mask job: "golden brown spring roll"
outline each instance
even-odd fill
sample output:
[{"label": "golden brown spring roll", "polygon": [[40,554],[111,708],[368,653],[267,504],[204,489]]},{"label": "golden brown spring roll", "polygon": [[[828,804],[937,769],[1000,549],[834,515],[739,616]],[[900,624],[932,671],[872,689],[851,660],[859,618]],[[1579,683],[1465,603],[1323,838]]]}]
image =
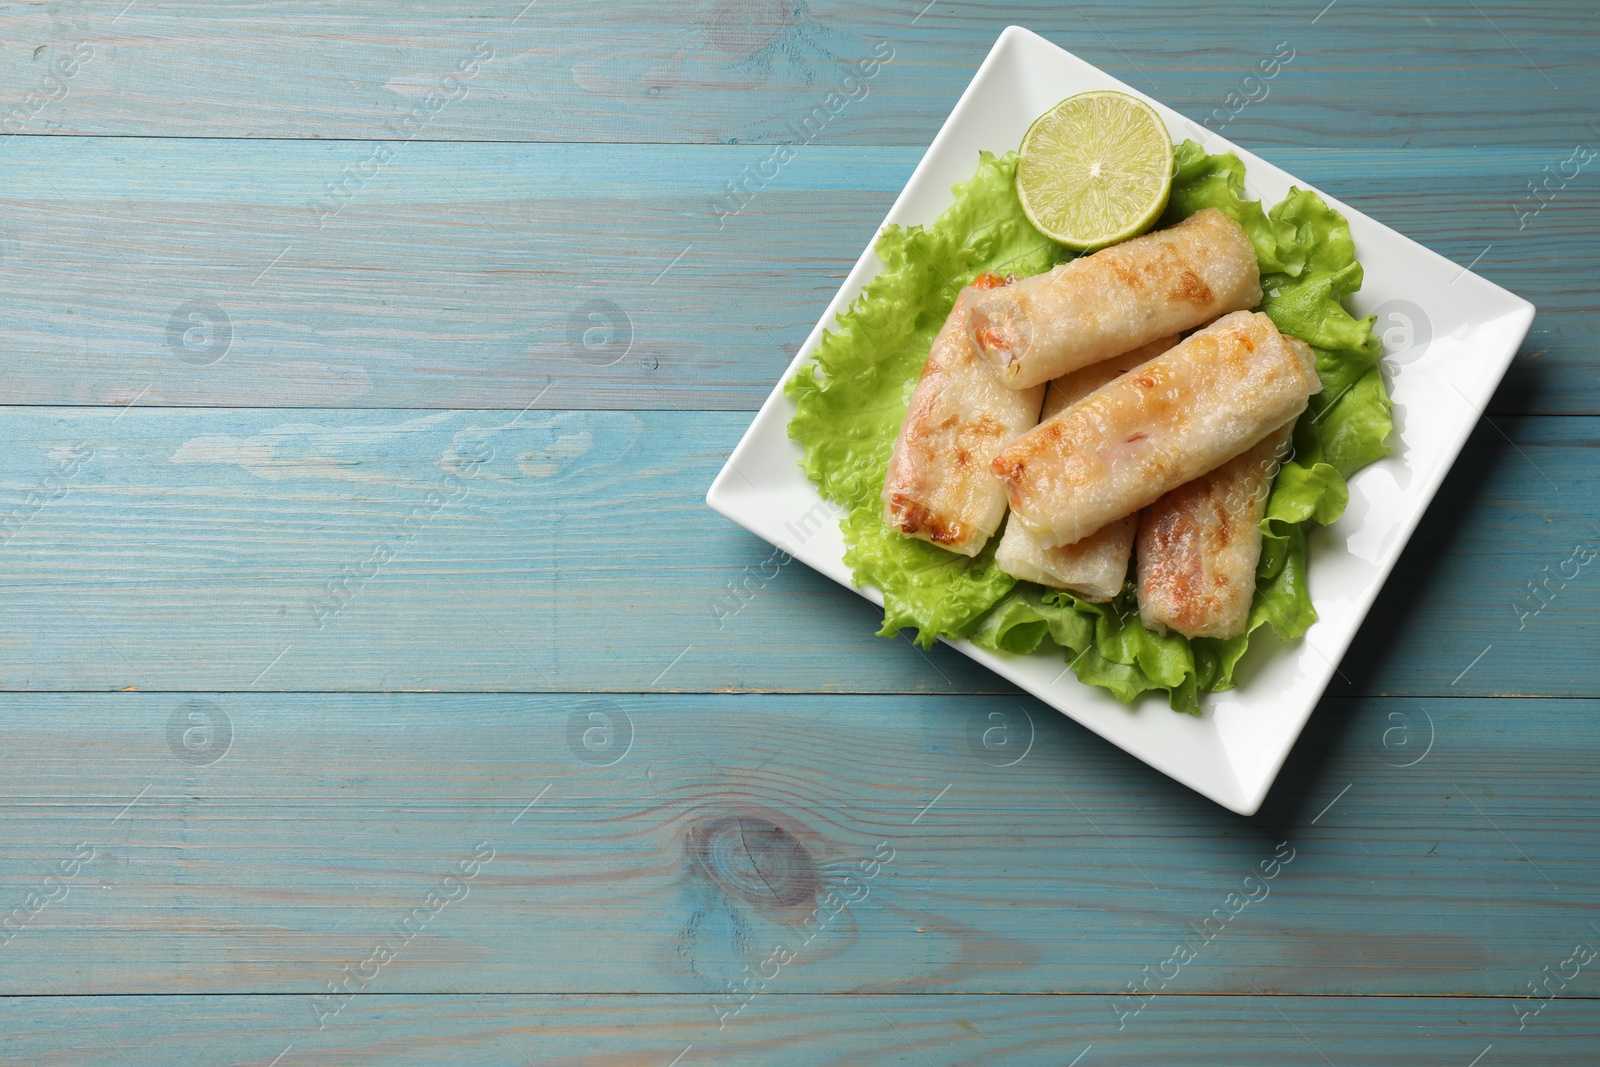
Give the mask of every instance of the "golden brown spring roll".
[{"label": "golden brown spring roll", "polygon": [[1236,311],[1188,337],[1172,349],[1110,383],[1010,443],[997,454],[991,469],[1005,486],[1015,518],[1051,545],[1069,544],[1156,501],[1165,493],[1232,459],[1305,409],[1308,397],[1320,387],[1310,346],[1280,334],[1266,314]]},{"label": "golden brown spring roll", "polygon": [[1026,388],[1139,347],[1160,337],[1196,327],[1226,313],[1253,308],[1263,299],[1256,256],[1250,239],[1238,222],[1209,207],[1172,226],[1113,246],[982,297],[973,304],[971,318],[974,341],[1010,388]]},{"label": "golden brown spring roll", "polygon": [[1255,588],[1255,575],[1263,540],[1258,529],[1274,477],[1288,451],[1293,425],[1291,421],[1233,460],[1168,493],[1140,514],[1138,537],[1137,588],[1141,619],[1146,626],[1163,633],[1169,628],[1189,637],[1231,638],[1245,633]]},{"label": "golden brown spring roll", "polygon": [[[1002,571],[1015,577],[1075,593],[1087,600],[1101,602],[1113,599],[1125,584],[1138,519],[1132,515],[1112,522],[1074,543],[1050,548],[1019,522],[1008,523],[994,558]],[[1049,384],[1040,418],[1048,419],[1110,381],[1176,345],[1180,337],[1174,333],[1126,354],[1077,370]]]},{"label": "golden brown spring roll", "polygon": [[1007,284],[996,275],[983,275],[961,292],[944,327],[934,341],[894,447],[882,493],[885,522],[895,530],[967,556],[977,555],[1000,525],[1006,511],[1005,491],[990,473],[990,463],[1001,447],[1036,424],[1046,387],[1015,391],[1004,386],[971,344],[967,319],[972,300],[984,291]]}]

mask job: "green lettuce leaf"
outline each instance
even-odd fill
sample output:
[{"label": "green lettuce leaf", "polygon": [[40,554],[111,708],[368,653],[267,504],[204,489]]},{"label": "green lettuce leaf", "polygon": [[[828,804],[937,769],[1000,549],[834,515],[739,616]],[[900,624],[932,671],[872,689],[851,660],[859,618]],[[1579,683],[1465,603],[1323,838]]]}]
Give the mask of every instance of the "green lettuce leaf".
[{"label": "green lettuce leaf", "polygon": [[1138,623],[1137,606],[1131,587],[1109,604],[1090,603],[1063,591],[1046,589],[1033,583],[1021,582],[975,623],[966,637],[981,648],[1015,654],[1031,654],[1049,641],[1070,653],[1067,660],[1082,682],[1106,688],[1125,704],[1152,688],[1168,690],[1175,708],[1198,714],[1197,672],[1189,642],[1177,634],[1158,635]]},{"label": "green lettuce leaf", "polygon": [[1218,209],[1242,225],[1255,247],[1261,272],[1298,275],[1304,267],[1308,252],[1296,239],[1291,223],[1270,217],[1258,202],[1247,198],[1244,183],[1244,165],[1234,154],[1207,155],[1196,142],[1186,141],[1176,147],[1174,153],[1174,181],[1168,205],[1159,226],[1171,225],[1207,207]]},{"label": "green lettuce leaf", "polygon": [[1079,602],[1068,594],[1046,589],[1033,583],[1021,582],[980,619],[967,637],[982,648],[1016,654],[1031,654],[1047,639],[1075,653],[1081,653],[1095,638],[1095,626],[1092,616],[1078,609]]},{"label": "green lettuce leaf", "polygon": [[1015,585],[1017,580],[1001,571],[994,560],[996,538],[974,560],[895,532],[883,522],[876,495],[871,506],[854,508],[842,521],[847,546],[845,560],[859,584],[864,580],[878,587],[884,597],[884,621],[879,636],[896,637],[902,628],[918,627],[918,642],[928,648],[938,634],[961,634]]},{"label": "green lettuce leaf", "polygon": [[993,544],[973,560],[898,534],[882,523],[879,498],[890,452],[929,348],[962,287],[983,271],[1032,275],[1071,257],[1029,225],[1014,191],[1015,152],[999,158],[982,152],[975,177],[954,187],[955,201],[931,228],[887,226],[874,246],[885,267],[863,290],[786,389],[798,408],[788,433],[804,447],[803,468],[824,497],[848,509],[842,527],[855,583],[878,587],[885,599],[884,637],[913,626],[925,648],[940,636],[968,638],[981,648],[1012,654],[1062,653],[1079,678],[1129,703],[1145,692],[1163,691],[1174,710],[1200,714],[1199,694],[1232,688],[1235,667],[1255,632],[1264,626],[1284,641],[1299,639],[1316,619],[1307,582],[1306,528],[1338,520],[1348,501],[1347,477],[1386,453],[1391,409],[1378,368],[1382,345],[1372,334],[1373,319],[1353,319],[1341,302],[1361,285],[1362,275],[1346,220],[1312,192],[1295,189],[1269,211],[1246,195],[1243,164],[1232,154],[1208,155],[1193,141],[1176,147],[1174,185],[1164,225],[1211,206],[1239,221],[1255,245],[1266,298],[1262,307],[1282,331],[1312,345],[1323,387],[1295,428],[1293,453],[1275,479],[1262,523],[1263,550],[1246,634],[1226,641],[1152,632],[1141,624],[1132,585],[1109,604],[1097,604],[1006,576],[993,562]]}]

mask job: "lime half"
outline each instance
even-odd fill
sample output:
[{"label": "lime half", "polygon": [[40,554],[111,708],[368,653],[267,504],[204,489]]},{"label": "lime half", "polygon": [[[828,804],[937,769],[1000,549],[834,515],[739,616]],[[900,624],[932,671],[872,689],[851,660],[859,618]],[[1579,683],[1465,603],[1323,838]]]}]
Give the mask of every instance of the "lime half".
[{"label": "lime half", "polygon": [[1035,120],[1022,141],[1016,176],[1018,194],[1027,217],[1042,233],[1073,250],[1090,251],[1136,236],[1154,224],[1167,205],[1172,182],[1173,146],[1166,125],[1152,107],[1125,93],[1098,90],[1067,98]]}]

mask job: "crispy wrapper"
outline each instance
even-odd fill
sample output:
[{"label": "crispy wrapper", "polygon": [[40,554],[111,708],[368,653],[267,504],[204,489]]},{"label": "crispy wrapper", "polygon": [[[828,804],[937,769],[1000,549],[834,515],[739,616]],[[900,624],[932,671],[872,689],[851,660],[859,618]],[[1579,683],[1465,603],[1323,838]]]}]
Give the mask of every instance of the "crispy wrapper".
[{"label": "crispy wrapper", "polygon": [[1049,545],[1069,544],[1156,501],[1165,493],[1232,459],[1302,412],[1310,395],[1320,388],[1310,347],[1295,339],[1283,337],[1265,314],[1236,311],[1056,414],[1001,450],[990,468],[1005,486],[1014,517]]},{"label": "crispy wrapper", "polygon": [[[1112,522],[1071,545],[1049,547],[1019,522],[1009,522],[997,550],[996,561],[1002,570],[1015,577],[1075,593],[1086,600],[1104,602],[1118,595],[1126,579],[1137,524],[1134,516]],[[1120,356],[1081,369],[1049,383],[1041,416],[1047,419],[1111,381],[1178,344],[1179,336],[1171,335]]]},{"label": "crispy wrapper", "polygon": [[975,296],[1006,283],[995,275],[984,275],[961,292],[947,321],[933,343],[893,450],[882,495],[885,522],[897,531],[967,556],[976,556],[999,527],[1007,509],[1004,489],[989,471],[991,462],[1002,446],[1036,425],[1046,387],[1018,390],[1006,388],[970,343],[968,312]]},{"label": "crispy wrapper", "polygon": [[1110,247],[983,296],[972,304],[971,325],[975,343],[1010,388],[1028,388],[1143,346],[1158,338],[1193,328],[1225,314],[1254,307],[1263,299],[1256,256],[1251,240],[1237,222],[1209,207],[1177,224]]},{"label": "crispy wrapper", "polygon": [[1258,529],[1276,472],[1288,453],[1293,426],[1291,421],[1233,460],[1168,493],[1141,513],[1138,534],[1137,590],[1142,622],[1159,633],[1171,629],[1189,637],[1233,638],[1245,632],[1255,589],[1255,576],[1263,539]]}]

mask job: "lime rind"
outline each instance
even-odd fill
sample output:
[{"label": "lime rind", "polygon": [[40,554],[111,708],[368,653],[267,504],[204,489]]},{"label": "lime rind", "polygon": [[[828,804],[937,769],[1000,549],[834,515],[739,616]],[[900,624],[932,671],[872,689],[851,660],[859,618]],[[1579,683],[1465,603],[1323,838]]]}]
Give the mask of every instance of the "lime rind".
[{"label": "lime rind", "polygon": [[1067,98],[1034,121],[1022,140],[1016,188],[1025,214],[1044,235],[1076,251],[1093,251],[1132,237],[1149,229],[1163,213],[1170,194],[1173,171],[1173,146],[1165,124],[1150,105],[1121,92],[1096,91]]}]

